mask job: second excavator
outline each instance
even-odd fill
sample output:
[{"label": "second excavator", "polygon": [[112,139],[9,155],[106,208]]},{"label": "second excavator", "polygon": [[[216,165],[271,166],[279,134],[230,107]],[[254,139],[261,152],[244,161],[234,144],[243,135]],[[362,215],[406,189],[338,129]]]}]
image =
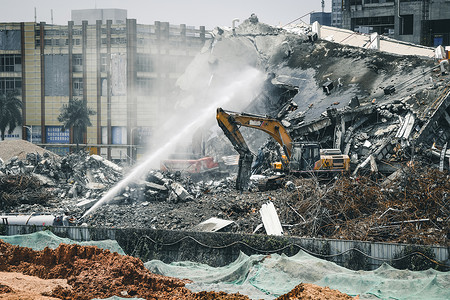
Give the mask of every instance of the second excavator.
[{"label": "second excavator", "polygon": [[274,164],[275,170],[296,174],[321,173],[329,174],[349,171],[350,159],[348,155],[343,155],[339,149],[321,149],[319,142],[293,142],[288,132],[281,122],[271,117],[251,114],[228,111],[218,107],[216,117],[218,124],[239,154],[239,166],[236,184],[236,188],[241,191],[247,189],[250,179],[252,169],[253,155],[239,130],[240,126],[248,127],[264,131],[274,138],[280,145],[283,150],[284,156],[279,151],[280,162]]}]

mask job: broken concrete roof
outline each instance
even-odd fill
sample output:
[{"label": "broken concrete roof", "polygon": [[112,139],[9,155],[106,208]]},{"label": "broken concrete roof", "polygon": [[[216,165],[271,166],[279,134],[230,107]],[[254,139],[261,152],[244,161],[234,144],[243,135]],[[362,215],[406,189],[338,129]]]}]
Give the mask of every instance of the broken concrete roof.
[{"label": "broken concrete roof", "polygon": [[[328,26],[321,25],[320,28],[319,38],[341,44],[368,49],[370,39],[370,35],[356,32],[350,30]],[[434,49],[432,48],[396,40],[385,36],[380,36],[380,51],[386,52],[391,54],[406,55],[421,56],[431,58],[434,56]]]},{"label": "broken concrete roof", "polygon": [[[432,59],[418,56],[428,56],[430,48],[401,43],[405,48],[395,52],[418,55],[402,55],[366,49],[316,38],[309,25],[291,26],[290,30],[277,28],[248,19],[233,30],[224,28],[216,29],[213,40],[209,41],[179,81],[181,88],[188,92],[194,88],[207,90],[213,86],[226,85],[229,80],[247,68],[256,68],[267,77],[256,96],[249,96],[246,108],[224,107],[228,109],[275,116],[290,102],[298,108],[288,113],[284,121],[294,139],[319,140],[324,146],[340,148],[361,162],[371,154],[375,155],[377,160],[392,157],[396,142],[412,140],[431,146],[435,135],[423,134],[430,130],[443,132],[438,138],[440,147],[450,138],[447,107],[449,106],[448,94],[449,76],[439,72],[439,65]],[[257,135],[253,130],[249,144],[250,148]],[[349,106],[351,99],[357,99],[358,105]],[[371,147],[363,147],[365,140],[369,140]],[[434,122],[440,123],[438,127],[428,126]],[[263,143],[260,139],[255,145],[259,148]],[[367,134],[366,139],[361,139],[362,132]],[[240,104],[246,101],[241,96]],[[326,35],[329,28],[323,28]]]}]

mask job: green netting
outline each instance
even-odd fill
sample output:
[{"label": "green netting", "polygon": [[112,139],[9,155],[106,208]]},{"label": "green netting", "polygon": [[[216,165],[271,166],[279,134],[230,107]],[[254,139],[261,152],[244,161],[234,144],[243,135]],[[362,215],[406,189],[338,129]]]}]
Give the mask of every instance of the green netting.
[{"label": "green netting", "polygon": [[193,291],[206,290],[233,292],[239,292],[253,298],[262,299],[272,299],[288,292],[300,283],[312,283],[322,286],[327,286],[353,296],[360,295],[361,299],[369,298],[392,299],[450,299],[450,289],[447,284],[450,280],[450,273],[441,272],[433,270],[420,271],[398,270],[386,264],[373,271],[353,271],[339,266],[334,263],[314,257],[300,250],[295,256],[290,257],[283,255],[273,254],[269,256],[257,255],[248,256],[242,253],[236,261],[227,266],[215,268],[202,264],[187,262],[179,262],[168,264],[155,260],[145,263],[146,267],[154,273],[181,278],[191,279],[194,283],[187,286]]},{"label": "green netting", "polygon": [[117,252],[118,254],[125,255],[125,253],[116,241],[112,240],[78,242],[67,238],[62,238],[57,236],[50,231],[39,231],[34,233],[21,235],[4,236],[0,236],[0,239],[10,244],[19,246],[32,248],[34,250],[42,250],[46,247],[53,249],[57,248],[61,243],[70,244],[79,244],[85,246],[96,246],[103,249],[107,249],[113,252]]}]

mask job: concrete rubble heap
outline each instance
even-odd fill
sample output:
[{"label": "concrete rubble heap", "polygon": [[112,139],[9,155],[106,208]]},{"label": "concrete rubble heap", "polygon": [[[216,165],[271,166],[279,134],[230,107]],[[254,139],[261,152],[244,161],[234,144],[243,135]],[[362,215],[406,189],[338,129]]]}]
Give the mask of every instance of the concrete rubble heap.
[{"label": "concrete rubble heap", "polygon": [[[297,25],[284,29],[271,27],[248,19],[233,31],[217,29],[215,38],[208,51],[203,51],[179,81],[181,88],[187,89],[197,81],[196,72],[207,68],[214,63],[214,76],[224,76],[231,69],[244,70],[245,66],[259,69],[268,75],[262,91],[249,105],[240,110],[250,113],[263,114],[278,118],[288,130],[293,140],[320,141],[322,148],[338,148],[352,158],[353,170],[375,170],[390,174],[398,169],[400,163],[417,158],[439,166],[441,152],[450,138],[450,116],[448,108],[450,104],[449,70],[442,71],[437,61],[410,55],[401,56],[343,45],[323,40],[315,40],[316,36],[308,25]],[[247,142],[255,153],[264,142],[253,137],[259,133],[253,130],[247,135]],[[444,165],[448,170],[450,162],[450,150],[444,154]],[[268,138],[262,133],[262,139]],[[278,161],[278,155],[272,155]]]},{"label": "concrete rubble heap", "polygon": [[[352,174],[324,183],[315,178],[302,179],[286,177],[282,188],[258,192],[258,182],[252,182],[250,190],[240,193],[234,189],[235,173],[220,179],[201,178],[196,180],[185,174],[173,174],[152,170],[144,177],[129,185],[109,203],[98,208],[97,212],[84,220],[88,225],[101,226],[177,229],[187,230],[212,217],[235,221],[225,230],[249,233],[255,232],[261,222],[259,210],[264,203],[274,202],[285,233],[303,236],[342,238],[366,240],[448,244],[448,210],[450,150],[446,150],[450,137],[450,76],[439,68],[439,64],[431,59],[414,56],[402,56],[347,46],[318,39],[309,25],[297,25],[286,28],[275,28],[259,22],[255,15],[233,29],[215,28],[213,41],[208,42],[178,82],[181,94],[188,94],[195,89],[205,90],[224,83],[230,70],[237,73],[247,68],[255,68],[267,75],[259,94],[240,111],[268,115],[280,119],[294,140],[320,141],[322,148],[337,148],[351,157]],[[28,212],[35,211],[51,213],[63,210],[79,217],[127,172],[98,156],[76,153],[62,158],[53,158],[32,154],[24,160],[10,159],[0,164],[1,181],[11,180],[20,185],[18,176],[31,175],[41,182],[41,186],[54,196],[46,201],[5,207],[5,192],[0,192],[4,212]],[[243,133],[253,153],[261,151],[266,159],[258,171],[259,174],[272,175],[271,163],[279,160],[277,145],[263,133],[258,135],[254,130]],[[215,157],[236,154],[218,127],[216,132],[206,143],[206,154]],[[204,71],[214,69],[214,76],[205,80]],[[208,103],[209,98],[195,101]]]}]

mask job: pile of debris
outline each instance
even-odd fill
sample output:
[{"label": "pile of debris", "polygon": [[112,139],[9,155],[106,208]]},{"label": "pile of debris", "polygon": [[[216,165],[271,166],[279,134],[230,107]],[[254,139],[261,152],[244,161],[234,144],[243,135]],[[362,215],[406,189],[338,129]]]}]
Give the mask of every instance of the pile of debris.
[{"label": "pile of debris", "polygon": [[398,172],[396,178],[384,180],[378,180],[370,176],[348,177],[343,177],[336,181],[327,185],[322,185],[314,179],[294,180],[295,190],[285,203],[279,203],[281,220],[289,224],[288,229],[289,234],[301,236],[335,238],[339,239],[373,241],[386,241],[415,244],[447,244],[450,233],[449,228],[450,175],[431,168],[416,166],[405,168]]},{"label": "pile of debris", "polygon": [[51,195],[49,191],[41,188],[40,181],[33,177],[21,175],[12,175],[10,176],[0,176],[0,210],[4,211],[24,205],[40,204],[46,206]]},{"label": "pile of debris", "polygon": [[[231,221],[219,230],[247,233],[262,232],[260,211],[262,206],[270,201],[275,206],[285,234],[298,236],[397,242],[420,244],[448,244],[450,179],[448,172],[441,172],[433,168],[422,166],[417,162],[409,167],[402,168],[388,179],[377,174],[360,175],[353,177],[345,176],[325,182],[317,177],[305,178],[287,177],[283,179],[284,186],[275,190],[259,191],[254,180],[250,191],[242,193],[234,189],[235,178],[231,176],[219,180],[195,181],[187,175],[178,173],[173,174],[150,170],[144,178],[130,184],[109,202],[99,207],[96,212],[82,220],[89,225],[104,227],[123,227],[186,230],[197,230],[200,223],[211,218]],[[60,158],[56,162],[48,159],[32,160],[30,155],[26,161],[12,160],[2,167],[2,172],[9,175],[0,176],[0,203],[2,211],[8,213],[29,213],[34,212],[54,214],[65,212],[79,218],[106,193],[108,188],[122,178],[122,169],[104,159],[81,152]],[[27,166],[34,166],[32,173]]]},{"label": "pile of debris", "polygon": [[[10,188],[1,190],[0,195],[4,208],[14,208],[13,202],[7,205],[8,199],[12,198],[11,193],[17,193],[21,190],[24,190],[18,199],[23,199],[18,203],[33,203],[37,201],[29,200],[42,193],[42,199],[41,204],[47,197],[47,202],[57,200],[55,199],[76,198],[81,194],[94,197],[99,197],[103,191],[115,184],[122,176],[122,168],[96,155],[89,155],[84,152],[69,154],[62,158],[56,155],[52,155],[45,151],[41,151],[43,154],[38,151],[38,146],[33,145],[35,152],[26,153],[25,158],[21,160],[18,156],[11,157],[8,161],[0,163],[0,175],[2,182],[11,184]],[[21,144],[31,144],[25,141],[10,141],[8,145]],[[33,183],[32,186],[23,183]]]},{"label": "pile of debris", "polygon": [[[5,188],[0,189],[0,204],[3,211],[9,213],[23,213],[32,211],[43,213],[52,213],[69,212],[73,215],[80,216],[91,207],[115,184],[122,179],[125,172],[123,168],[97,155],[90,155],[86,152],[71,153],[63,157],[48,154],[44,151],[36,151],[40,148],[32,144],[33,152],[27,153],[21,161],[16,155],[0,165],[0,184]],[[206,193],[213,193],[223,190],[229,190],[228,186],[233,184],[231,178],[215,181],[211,180],[194,182],[190,177],[179,173],[174,174],[155,170],[150,170],[146,176],[128,185],[107,204],[112,205],[138,205],[147,206],[151,203],[163,203],[176,204],[182,202],[190,202]],[[31,144],[25,141],[17,141],[18,144]],[[15,145],[12,140],[8,145]]]}]

